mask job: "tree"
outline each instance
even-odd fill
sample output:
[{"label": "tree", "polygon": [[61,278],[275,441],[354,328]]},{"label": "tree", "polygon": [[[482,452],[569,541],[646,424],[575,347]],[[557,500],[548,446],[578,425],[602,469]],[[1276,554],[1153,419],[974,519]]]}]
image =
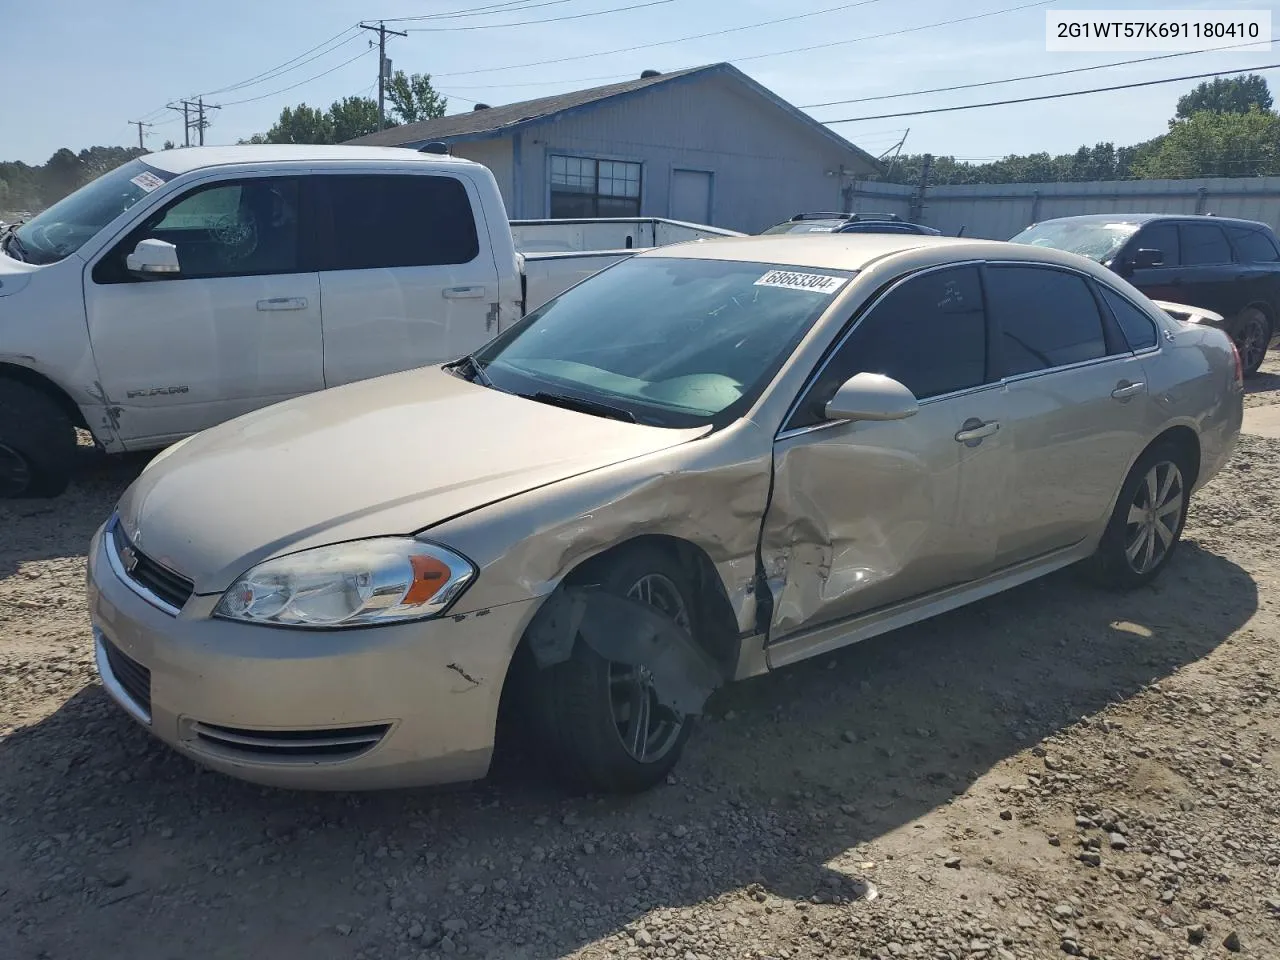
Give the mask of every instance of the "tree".
[{"label": "tree", "polygon": [[333,102],[326,115],[332,143],[342,143],[378,130],[378,113],[377,102],[370,98],[352,96]]},{"label": "tree", "polygon": [[1257,74],[1250,74],[1244,77],[1234,78],[1221,77],[1200,83],[1196,88],[1178,100],[1175,120],[1188,119],[1198,112],[1245,114],[1255,107],[1263,111],[1271,110],[1273,101],[1265,78]]},{"label": "tree", "polygon": [[1165,179],[1205,177],[1248,177],[1280,174],[1280,115],[1255,107],[1245,113],[1201,111],[1174,123],[1157,148],[1148,156],[1135,164],[1135,171],[1139,177]]},{"label": "tree", "polygon": [[300,104],[295,108],[285,107],[276,122],[265,135],[265,143],[315,144],[332,143],[332,129],[327,117],[321,110],[309,107],[305,104]]},{"label": "tree", "polygon": [[51,205],[78,188],[83,182],[83,164],[76,154],[64,147],[55,152],[44,165],[41,177],[40,198],[45,205]]},{"label": "tree", "polygon": [[433,88],[429,74],[416,74],[408,75],[397,69],[387,83],[386,94],[392,105],[393,119],[398,123],[411,123],[444,116],[447,108],[447,99]]}]

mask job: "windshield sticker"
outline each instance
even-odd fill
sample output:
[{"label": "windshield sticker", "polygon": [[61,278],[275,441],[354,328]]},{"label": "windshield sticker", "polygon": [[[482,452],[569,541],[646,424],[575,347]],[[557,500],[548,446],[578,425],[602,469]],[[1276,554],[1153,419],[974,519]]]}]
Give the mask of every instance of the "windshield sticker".
[{"label": "windshield sticker", "polygon": [[807,291],[830,295],[838,291],[846,282],[846,278],[803,273],[781,270],[772,270],[755,282],[754,286],[764,286]]},{"label": "windshield sticker", "polygon": [[149,193],[164,185],[165,181],[150,171],[146,171],[131,178],[131,182],[146,192]]}]

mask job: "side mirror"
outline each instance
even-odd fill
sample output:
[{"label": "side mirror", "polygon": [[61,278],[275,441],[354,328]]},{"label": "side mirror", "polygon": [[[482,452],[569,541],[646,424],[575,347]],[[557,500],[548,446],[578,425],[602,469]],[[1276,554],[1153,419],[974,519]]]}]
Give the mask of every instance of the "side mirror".
[{"label": "side mirror", "polygon": [[1135,269],[1143,269],[1162,266],[1164,262],[1164,256],[1162,250],[1147,248],[1143,248],[1136,251],[1131,260],[1131,266]]},{"label": "side mirror", "polygon": [[177,249],[174,244],[162,240],[146,239],[138,243],[133,253],[129,254],[126,259],[126,267],[132,273],[150,277],[181,274]]},{"label": "side mirror", "polygon": [[856,375],[845,382],[824,408],[828,420],[888,421],[905,419],[918,413],[918,401],[912,392],[900,382],[884,375],[864,372]]}]

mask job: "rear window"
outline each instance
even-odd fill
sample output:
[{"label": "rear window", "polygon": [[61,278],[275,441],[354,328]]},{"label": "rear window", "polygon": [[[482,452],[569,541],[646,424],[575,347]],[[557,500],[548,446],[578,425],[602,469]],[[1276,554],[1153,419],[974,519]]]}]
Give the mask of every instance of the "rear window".
[{"label": "rear window", "polygon": [[1219,265],[1233,262],[1231,248],[1222,229],[1215,225],[1203,224],[1183,224],[1179,227],[1181,243],[1181,261],[1183,265]]},{"label": "rear window", "polygon": [[1154,323],[1148,316],[1129,301],[1103,285],[1102,295],[1121,329],[1130,348],[1135,351],[1154,347],[1157,342],[1157,331]]},{"label": "rear window", "polygon": [[347,270],[460,264],[472,261],[479,255],[479,243],[473,211],[463,183],[451,177],[420,175],[326,175],[313,178],[332,214],[332,240],[320,263],[323,270]]},{"label": "rear window", "polygon": [[1274,262],[1280,259],[1273,237],[1266,228],[1254,228],[1239,226],[1232,226],[1225,229],[1239,261],[1244,262]]},{"label": "rear window", "polygon": [[1102,320],[1096,301],[1085,280],[1078,275],[1036,266],[996,266],[988,271],[987,300],[991,318],[1000,331],[1005,377],[1084,362],[1106,356],[1107,350]]}]

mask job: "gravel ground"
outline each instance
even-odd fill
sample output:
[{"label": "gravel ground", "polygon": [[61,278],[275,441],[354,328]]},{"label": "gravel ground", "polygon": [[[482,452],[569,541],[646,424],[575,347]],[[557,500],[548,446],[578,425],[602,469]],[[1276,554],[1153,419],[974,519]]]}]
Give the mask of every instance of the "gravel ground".
[{"label": "gravel ground", "polygon": [[[1245,437],[1231,465],[1196,501],[1179,556],[1153,589],[1123,596],[1097,591],[1064,573],[890,636],[719,693],[670,784],[635,800],[566,799],[521,755],[506,756],[491,782],[455,791],[313,796],[251,787],[202,770],[156,743],[109,703],[94,677],[82,586],[85,544],[141,461],[98,464],[61,500],[0,507],[0,957],[6,960],[261,958],[412,960],[449,954],[499,958],[926,958],[1121,958],[1280,957],[1280,577],[1273,517],[1280,501],[1280,443]],[[1280,364],[1271,362],[1249,403],[1280,398]]]}]

